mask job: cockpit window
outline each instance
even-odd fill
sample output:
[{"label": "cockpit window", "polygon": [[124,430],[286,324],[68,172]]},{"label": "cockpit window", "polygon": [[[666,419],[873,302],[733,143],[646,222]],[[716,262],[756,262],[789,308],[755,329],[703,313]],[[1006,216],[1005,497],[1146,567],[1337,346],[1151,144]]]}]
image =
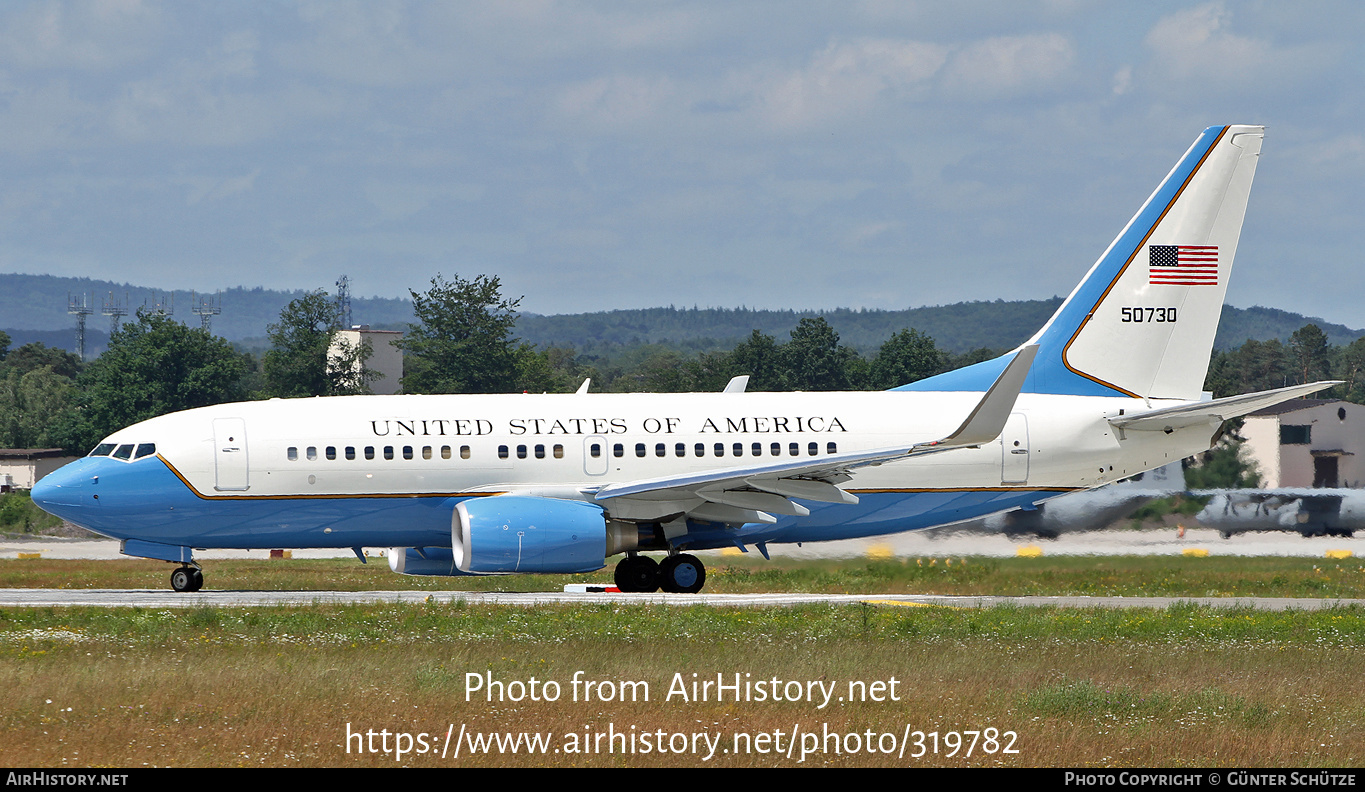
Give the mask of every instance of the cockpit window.
[{"label": "cockpit window", "polygon": [[156,447],[154,443],[143,443],[138,445],[133,459],[140,459],[147,456],[154,455],[156,452]]},{"label": "cockpit window", "polygon": [[87,455],[93,457],[102,457],[107,456],[117,447],[112,443],[101,443]]},{"label": "cockpit window", "polygon": [[131,458],[134,448],[133,444],[124,444],[126,445],[121,445],[113,452],[112,456],[117,459],[128,460]]}]

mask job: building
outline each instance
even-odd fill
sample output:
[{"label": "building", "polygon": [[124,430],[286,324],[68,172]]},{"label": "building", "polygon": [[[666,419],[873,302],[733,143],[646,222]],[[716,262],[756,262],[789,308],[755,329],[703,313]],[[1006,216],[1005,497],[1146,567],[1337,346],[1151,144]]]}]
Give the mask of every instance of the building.
[{"label": "building", "polygon": [[62,449],[0,449],[0,491],[8,491],[12,489],[31,489],[37,480],[70,462],[75,461],[78,457],[70,456]]},{"label": "building", "polygon": [[1247,415],[1241,435],[1246,438],[1245,449],[1258,466],[1265,488],[1356,488],[1365,487],[1365,406],[1334,399],[1296,399]]},{"label": "building", "polygon": [[398,394],[403,373],[403,352],[396,344],[404,337],[401,331],[371,330],[368,325],[356,325],[351,330],[339,330],[334,334],[328,360],[333,361],[345,354],[345,349],[353,349],[364,343],[369,344],[372,350],[370,358],[365,362],[365,368],[380,375],[368,385],[372,393],[382,395]]}]

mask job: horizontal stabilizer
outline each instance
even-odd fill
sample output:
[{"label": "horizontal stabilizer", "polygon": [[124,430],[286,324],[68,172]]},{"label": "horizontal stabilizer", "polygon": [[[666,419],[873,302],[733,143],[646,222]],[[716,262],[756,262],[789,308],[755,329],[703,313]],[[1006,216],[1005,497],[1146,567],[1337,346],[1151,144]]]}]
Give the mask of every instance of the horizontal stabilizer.
[{"label": "horizontal stabilizer", "polygon": [[1231,419],[1340,384],[1339,380],[1313,383],[1195,403],[1190,403],[1129,415],[1110,417],[1109,423],[1120,430],[1147,431],[1169,431]]}]

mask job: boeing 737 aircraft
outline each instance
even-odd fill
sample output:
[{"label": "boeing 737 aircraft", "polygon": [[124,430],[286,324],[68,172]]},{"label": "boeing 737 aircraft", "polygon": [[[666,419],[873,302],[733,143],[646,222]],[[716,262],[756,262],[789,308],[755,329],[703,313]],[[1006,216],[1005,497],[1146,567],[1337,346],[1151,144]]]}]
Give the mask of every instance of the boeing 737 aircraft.
[{"label": "boeing 737 aircraft", "polygon": [[[1200,397],[1263,136],[1260,126],[1219,126],[1204,131],[1041,330],[1017,350],[999,358],[883,392],[646,394],[356,396],[224,404],[157,417],[116,432],[85,457],[40,480],[31,496],[44,510],[121,541],[124,554],[176,562],[172,588],[196,591],[204,582],[194,548],[390,547],[390,567],[405,574],[580,573],[600,569],[612,555],[623,554],[614,575],[625,591],[697,592],[706,574],[692,550],[753,545],[766,556],[770,544],[845,539],[939,526],[1041,502],[1065,492],[1103,485],[1211,448],[1225,420],[1327,387],[1323,382],[1210,401]],[[642,552],[664,552],[661,564]]]}]

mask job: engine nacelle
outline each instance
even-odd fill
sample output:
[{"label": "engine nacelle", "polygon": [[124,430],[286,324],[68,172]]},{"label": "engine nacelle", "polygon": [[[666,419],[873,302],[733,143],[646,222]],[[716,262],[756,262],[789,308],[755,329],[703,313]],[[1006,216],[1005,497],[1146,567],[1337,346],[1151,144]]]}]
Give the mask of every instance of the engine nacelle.
[{"label": "engine nacelle", "polygon": [[452,520],[452,547],[455,566],[465,573],[575,573],[595,571],[605,566],[607,532],[604,511],[600,506],[586,502],[523,496],[495,496],[464,500],[457,505]]},{"label": "engine nacelle", "polygon": [[440,547],[404,548],[389,548],[388,556],[390,569],[399,574],[418,576],[468,576],[472,574],[460,570],[456,565],[452,549]]}]

